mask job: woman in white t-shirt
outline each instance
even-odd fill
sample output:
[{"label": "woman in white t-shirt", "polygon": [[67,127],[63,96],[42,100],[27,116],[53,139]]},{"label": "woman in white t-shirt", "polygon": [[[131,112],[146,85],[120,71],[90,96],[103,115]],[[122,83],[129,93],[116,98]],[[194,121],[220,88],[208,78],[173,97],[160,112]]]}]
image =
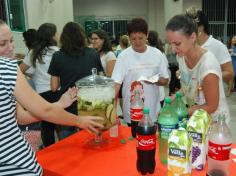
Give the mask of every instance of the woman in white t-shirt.
[{"label": "woman in white t-shirt", "polygon": [[228,96],[230,96],[233,82],[234,72],[232,63],[231,58],[227,49],[227,48],[224,43],[214,38],[213,37],[210,33],[210,27],[207,15],[201,10],[199,10],[193,7],[186,9],[186,14],[195,20],[197,24],[198,28],[198,35],[197,39],[199,44],[203,48],[212,52],[219,63],[221,68],[223,80],[228,86],[226,94]]},{"label": "woman in white t-shirt", "polygon": [[220,66],[215,57],[210,51],[208,51],[197,44],[197,25],[193,19],[186,15],[176,15],[169,21],[166,27],[166,34],[168,41],[175,52],[178,56],[179,67],[181,74],[181,89],[186,97],[186,101],[189,106],[189,114],[191,115],[195,110],[200,108],[205,110],[213,116],[213,120],[217,120],[218,114],[222,113],[226,113],[226,121],[229,122],[230,116],[228,107],[225,96],[223,87],[222,74]]},{"label": "woman in white t-shirt", "polygon": [[106,76],[111,77],[116,60],[116,57],[112,50],[112,48],[110,40],[108,34],[103,30],[99,29],[92,32],[92,38],[91,36],[93,47],[99,52],[102,65]]},{"label": "woman in white t-shirt", "polygon": [[[50,83],[50,79],[51,77],[48,73],[48,69],[54,52],[60,50],[57,46],[57,30],[55,25],[51,23],[45,23],[41,25],[37,31],[37,40],[33,46],[32,49],[27,56],[20,65],[21,70],[24,74],[29,68],[34,68],[35,70],[34,75],[33,73],[32,79],[34,83],[36,92],[40,94],[43,98],[49,102],[56,102],[58,99],[58,94],[57,92],[55,93],[51,91]],[[55,125],[49,122],[42,121],[41,126],[41,133],[43,144],[45,147],[55,143],[55,137],[54,135]]]}]

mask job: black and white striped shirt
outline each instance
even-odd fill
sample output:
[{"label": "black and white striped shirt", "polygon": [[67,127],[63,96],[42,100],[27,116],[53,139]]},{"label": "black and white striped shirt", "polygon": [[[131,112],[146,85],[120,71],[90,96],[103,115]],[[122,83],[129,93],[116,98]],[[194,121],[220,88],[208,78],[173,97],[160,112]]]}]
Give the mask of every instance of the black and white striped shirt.
[{"label": "black and white striped shirt", "polygon": [[38,163],[35,154],[32,149],[28,143],[22,135],[20,130],[18,127],[16,120],[16,103],[14,95],[13,95],[16,82],[17,74],[17,65],[16,61],[10,60],[6,58],[0,58],[0,176],[20,176],[18,175],[26,176],[38,176],[42,175],[42,169]]}]

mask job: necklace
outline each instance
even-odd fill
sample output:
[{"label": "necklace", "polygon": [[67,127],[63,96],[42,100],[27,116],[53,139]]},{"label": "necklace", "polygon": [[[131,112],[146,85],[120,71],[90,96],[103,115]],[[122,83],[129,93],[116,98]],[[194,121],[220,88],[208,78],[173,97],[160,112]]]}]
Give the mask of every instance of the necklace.
[{"label": "necklace", "polygon": [[186,65],[189,69],[193,69],[200,61],[203,55],[206,51],[205,49],[200,48],[200,46],[199,46],[195,49],[197,50],[193,52],[195,53],[185,57],[185,61]]}]

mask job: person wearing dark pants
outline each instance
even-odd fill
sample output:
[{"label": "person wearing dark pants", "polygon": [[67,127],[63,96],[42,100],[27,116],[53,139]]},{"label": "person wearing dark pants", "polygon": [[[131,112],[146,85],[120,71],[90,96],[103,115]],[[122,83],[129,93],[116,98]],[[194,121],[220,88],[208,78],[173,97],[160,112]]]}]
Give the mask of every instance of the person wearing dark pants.
[{"label": "person wearing dark pants", "polygon": [[[44,148],[55,143],[55,135],[54,131],[56,130],[57,125],[46,121],[42,121],[41,124],[41,135]],[[49,102],[52,103],[56,102],[59,98],[59,96],[58,91],[54,92],[50,91],[48,91],[40,94],[41,96],[42,97]]]},{"label": "person wearing dark pants", "polygon": [[180,89],[180,81],[177,77],[176,75],[176,71],[180,69],[179,68],[177,64],[175,64],[169,63],[169,69],[171,73],[171,78],[169,84],[169,95],[170,97],[173,93],[174,95],[176,91]]},{"label": "person wearing dark pants", "polygon": [[[52,103],[57,101],[57,97],[55,97],[56,94],[51,91],[50,82],[50,76],[47,72],[52,58],[53,53],[59,50],[57,46],[57,29],[55,25],[56,24],[49,23],[45,23],[41,25],[40,26],[37,31],[37,39],[34,43],[29,53],[24,59],[20,66],[21,71],[24,73],[30,68],[34,69],[32,80],[34,83],[36,92],[41,95],[44,99]],[[55,125],[51,124],[45,124],[43,121],[41,127],[47,129],[42,129],[42,134],[43,144],[45,147],[49,145],[55,143],[52,141],[55,141],[54,136],[54,128],[49,128]],[[48,131],[45,135],[45,131]],[[45,144],[44,141],[48,141]]]}]

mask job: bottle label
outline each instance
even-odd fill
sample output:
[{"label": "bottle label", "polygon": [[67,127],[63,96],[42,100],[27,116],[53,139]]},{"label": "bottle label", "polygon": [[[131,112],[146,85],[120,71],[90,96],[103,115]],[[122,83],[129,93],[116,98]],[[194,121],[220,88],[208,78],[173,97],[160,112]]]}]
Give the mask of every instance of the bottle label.
[{"label": "bottle label", "polygon": [[178,128],[178,124],[172,125],[165,125],[158,123],[158,128],[160,137],[163,139],[169,139],[169,136],[171,132],[173,129],[177,129]]},{"label": "bottle label", "polygon": [[233,143],[227,144],[223,144],[225,145],[220,144],[216,144],[210,141],[209,140],[208,155],[209,157],[215,160],[226,161],[224,160],[229,160],[230,156],[231,144]]},{"label": "bottle label", "polygon": [[199,133],[190,131],[188,132],[191,137],[192,137],[193,141],[198,143],[202,143],[202,133]]},{"label": "bottle label", "polygon": [[183,159],[186,159],[186,150],[184,150],[176,148],[169,148],[169,154],[170,158],[171,156]]},{"label": "bottle label", "polygon": [[137,149],[146,151],[155,149],[156,147],[156,134],[150,135],[139,135],[138,133],[136,137],[137,141]]},{"label": "bottle label", "polygon": [[143,108],[131,108],[130,111],[131,120],[134,121],[140,121],[142,119],[143,115]]}]

